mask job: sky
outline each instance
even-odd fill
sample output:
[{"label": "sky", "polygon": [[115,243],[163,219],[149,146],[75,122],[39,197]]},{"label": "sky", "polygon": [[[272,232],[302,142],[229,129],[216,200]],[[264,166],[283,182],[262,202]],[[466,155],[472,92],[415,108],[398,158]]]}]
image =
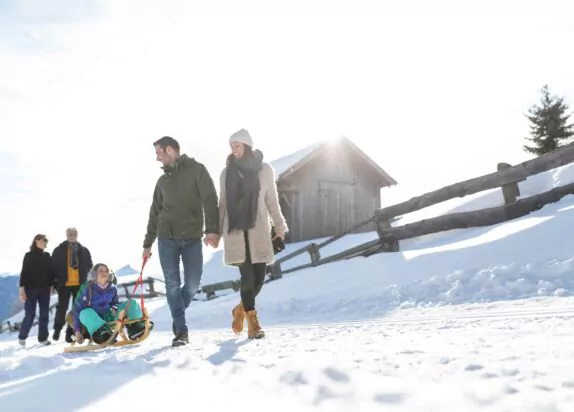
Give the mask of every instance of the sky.
[{"label": "sky", "polygon": [[19,273],[23,256],[36,232],[46,233],[50,238],[49,251],[65,238],[66,227],[78,226],[80,239],[92,252],[94,259],[118,268],[126,264],[139,265],[152,190],[161,172],[151,143],[165,134],[178,138],[184,152],[206,165],[218,187],[219,176],[229,149],[228,137],[238,129],[247,128],[267,161],[278,158],[319,140],[348,136],[400,183],[396,188],[382,190],[383,206],[456,182],[494,171],[498,162],[518,163],[532,157],[521,150],[529,128],[524,114],[539,98],[539,91],[544,84],[574,106],[574,57],[570,52],[574,35],[574,3],[565,0],[407,1],[265,1],[85,0],[0,0],[0,202],[3,218],[3,235],[0,241],[0,272]]}]

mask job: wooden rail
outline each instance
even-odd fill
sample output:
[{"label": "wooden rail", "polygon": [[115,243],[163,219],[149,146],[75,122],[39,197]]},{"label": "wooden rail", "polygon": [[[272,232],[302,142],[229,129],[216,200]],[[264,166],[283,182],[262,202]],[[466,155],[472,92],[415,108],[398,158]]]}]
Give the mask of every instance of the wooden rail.
[{"label": "wooden rail", "polygon": [[[165,283],[161,279],[157,279],[152,277],[148,277],[143,280],[143,284],[147,286],[147,293],[144,293],[144,298],[154,298],[165,294],[161,292],[155,291],[155,281],[159,281]],[[122,287],[126,296],[130,296],[137,281],[136,280],[128,282],[122,283],[117,285],[118,289]],[[141,297],[141,288],[138,288],[135,292],[134,296]]]},{"label": "wooden rail", "polygon": [[480,210],[449,214],[423,220],[413,223],[387,229],[384,232],[386,236],[391,236],[396,239],[403,240],[454,229],[488,226],[501,223],[521,217],[525,216],[534,211],[538,210],[544,206],[558,201],[567,195],[574,194],[574,182],[533,196],[518,200],[513,203],[484,209]]},{"label": "wooden rail", "polygon": [[447,186],[398,204],[377,210],[375,214],[377,220],[387,220],[392,217],[407,214],[445,201],[512,184],[522,181],[528,177],[574,162],[574,142],[557,150],[511,167],[501,168],[496,172]]}]

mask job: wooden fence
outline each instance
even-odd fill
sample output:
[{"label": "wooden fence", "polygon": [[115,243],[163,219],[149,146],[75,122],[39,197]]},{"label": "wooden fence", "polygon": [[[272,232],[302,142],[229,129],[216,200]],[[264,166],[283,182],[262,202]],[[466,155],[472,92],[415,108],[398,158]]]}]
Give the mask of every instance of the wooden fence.
[{"label": "wooden fence", "polygon": [[[143,295],[144,299],[149,298],[153,298],[164,295],[166,294],[155,289],[155,282],[157,281],[165,283],[163,280],[151,277],[146,277],[148,278],[143,279],[144,291]],[[122,283],[117,284],[118,289],[123,289],[125,296],[131,296],[132,292],[134,292],[134,287],[137,280],[134,281]],[[139,286],[135,292],[134,297],[140,297],[142,288]],[[145,287],[148,287],[146,292]]]},{"label": "wooden fence", "polygon": [[[454,229],[488,226],[519,218],[539,209],[550,203],[557,202],[565,196],[574,193],[574,183],[561,186],[540,194],[517,200],[520,195],[518,183],[531,176],[574,162],[574,142],[564,147],[514,166],[506,163],[498,163],[496,172],[453,184],[397,204],[377,210],[372,217],[318,244],[311,243],[280,258],[267,268],[268,277],[267,282],[281,278],[284,274],[359,256],[367,256],[377,253],[399,251],[399,241]],[[405,215],[452,199],[466,196],[495,188],[501,188],[504,200],[504,205],[473,211],[447,214],[403,225],[391,227],[390,222],[396,221]],[[320,253],[321,249],[364,226],[374,222],[377,230],[378,238],[358,245],[335,254],[322,258]],[[203,286],[201,290],[206,293],[207,299],[214,299],[216,291],[231,289],[237,292],[240,288],[240,280],[220,282]],[[309,255],[309,262],[283,271],[281,265],[286,262],[305,253]]]},{"label": "wooden fence", "polygon": [[[155,290],[155,281],[164,282],[160,279],[158,279],[151,277],[143,279],[144,291],[144,298],[152,298],[164,295],[164,293]],[[14,322],[6,321],[1,323],[0,324],[0,333],[5,332],[12,332],[20,330],[21,321],[19,322]],[[136,283],[136,280],[130,282],[120,283],[116,285],[121,292],[122,288],[126,296],[130,296]],[[54,315],[57,304],[56,302],[50,306],[50,315]],[[139,286],[135,292],[134,297],[140,297],[142,288]],[[38,317],[36,317],[33,322],[33,326],[38,325]]]}]

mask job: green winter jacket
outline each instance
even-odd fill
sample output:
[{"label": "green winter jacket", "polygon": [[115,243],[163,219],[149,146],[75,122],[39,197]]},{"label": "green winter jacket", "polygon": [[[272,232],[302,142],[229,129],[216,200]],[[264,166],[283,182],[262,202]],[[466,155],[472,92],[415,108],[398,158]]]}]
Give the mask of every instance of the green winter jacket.
[{"label": "green winter jacket", "polygon": [[143,244],[144,248],[150,248],[157,237],[174,238],[202,238],[205,214],[205,233],[219,233],[219,224],[218,199],[214,184],[207,170],[204,165],[183,154],[179,158],[173,167],[168,166],[164,167],[164,174],[157,180],[150,209],[146,235]]}]

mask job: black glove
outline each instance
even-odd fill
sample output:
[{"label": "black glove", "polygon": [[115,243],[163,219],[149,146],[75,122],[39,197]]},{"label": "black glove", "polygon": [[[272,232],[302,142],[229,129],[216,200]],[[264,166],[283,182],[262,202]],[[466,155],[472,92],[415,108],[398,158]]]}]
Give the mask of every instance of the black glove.
[{"label": "black glove", "polygon": [[276,234],[275,229],[273,226],[271,229],[271,236],[273,247],[274,253],[277,254],[284,250],[285,248],[285,244],[283,240],[279,237],[275,238]]}]

